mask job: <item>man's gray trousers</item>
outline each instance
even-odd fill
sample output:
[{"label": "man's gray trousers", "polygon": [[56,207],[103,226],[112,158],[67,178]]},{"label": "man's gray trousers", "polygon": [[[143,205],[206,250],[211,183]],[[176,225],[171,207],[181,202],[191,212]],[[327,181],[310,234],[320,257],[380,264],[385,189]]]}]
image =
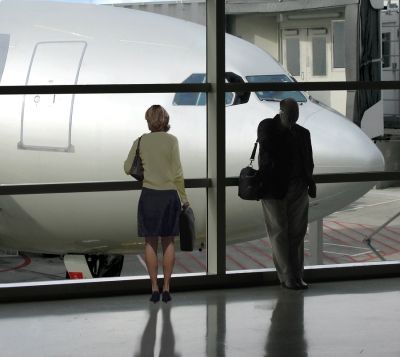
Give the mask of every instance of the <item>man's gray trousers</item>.
[{"label": "man's gray trousers", "polygon": [[274,263],[278,274],[279,280],[283,282],[294,279],[298,279],[303,277],[304,263],[304,238],[307,229],[309,201],[307,185],[302,181],[290,183],[286,196],[282,199],[263,199],[262,203],[267,232],[272,245]]}]

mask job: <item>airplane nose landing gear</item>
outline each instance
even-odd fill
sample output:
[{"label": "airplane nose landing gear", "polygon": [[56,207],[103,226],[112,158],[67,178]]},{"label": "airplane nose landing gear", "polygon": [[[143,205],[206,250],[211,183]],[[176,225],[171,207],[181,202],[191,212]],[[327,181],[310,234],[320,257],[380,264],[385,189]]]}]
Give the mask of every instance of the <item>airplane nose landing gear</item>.
[{"label": "airplane nose landing gear", "polygon": [[122,269],[123,265],[124,257],[123,255],[85,255],[87,263],[91,272],[94,277],[113,277],[120,276]]},{"label": "airplane nose landing gear", "polygon": [[64,256],[64,261],[67,271],[67,277],[71,279],[96,278],[103,277],[115,277],[120,276],[123,267],[124,255],[93,255],[95,254],[88,255],[68,254]]}]

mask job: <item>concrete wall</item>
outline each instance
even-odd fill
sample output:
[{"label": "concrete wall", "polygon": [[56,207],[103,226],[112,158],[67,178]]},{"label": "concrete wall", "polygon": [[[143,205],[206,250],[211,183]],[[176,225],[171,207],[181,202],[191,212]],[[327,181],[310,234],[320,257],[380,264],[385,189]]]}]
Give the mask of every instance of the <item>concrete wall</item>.
[{"label": "concrete wall", "polygon": [[258,14],[248,14],[239,16],[229,15],[229,32],[236,36],[248,41],[254,44],[258,47],[268,52],[277,60],[279,60],[279,25],[276,15]]}]

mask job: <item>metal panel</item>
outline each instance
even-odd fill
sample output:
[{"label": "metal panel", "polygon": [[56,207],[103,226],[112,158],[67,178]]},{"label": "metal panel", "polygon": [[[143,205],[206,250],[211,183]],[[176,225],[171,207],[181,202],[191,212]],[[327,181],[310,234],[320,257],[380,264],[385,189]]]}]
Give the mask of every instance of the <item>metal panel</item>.
[{"label": "metal panel", "polygon": [[228,0],[226,6],[226,13],[229,14],[252,13],[257,13],[264,12],[275,13],[291,11],[318,9],[336,6],[344,6],[354,4],[358,4],[360,0],[292,0],[283,2],[281,1],[267,1],[261,2]]},{"label": "metal panel", "polygon": [[208,177],[211,181],[211,187],[207,189],[208,194],[207,225],[207,268],[209,274],[225,274],[226,266],[225,261],[226,239],[226,233],[225,222],[226,218],[225,173],[225,94],[224,90],[225,78],[225,2],[218,0],[208,0],[207,5],[207,82],[211,84],[212,88],[207,97],[207,143]]}]

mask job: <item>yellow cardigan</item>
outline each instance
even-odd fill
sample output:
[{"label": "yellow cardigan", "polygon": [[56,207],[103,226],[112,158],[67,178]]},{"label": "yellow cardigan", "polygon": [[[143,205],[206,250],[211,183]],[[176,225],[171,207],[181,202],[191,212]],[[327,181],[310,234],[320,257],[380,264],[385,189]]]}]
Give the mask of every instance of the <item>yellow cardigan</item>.
[{"label": "yellow cardigan", "polygon": [[[179,147],[178,141],[176,137],[165,132],[153,132],[143,135],[140,145],[140,156],[142,160],[144,171],[143,187],[158,190],[162,190],[177,189],[182,204],[188,202],[184,185],[184,181],[183,172],[180,160]],[[131,148],[124,164],[125,173],[128,175],[134,159],[138,142],[137,138]]]}]

